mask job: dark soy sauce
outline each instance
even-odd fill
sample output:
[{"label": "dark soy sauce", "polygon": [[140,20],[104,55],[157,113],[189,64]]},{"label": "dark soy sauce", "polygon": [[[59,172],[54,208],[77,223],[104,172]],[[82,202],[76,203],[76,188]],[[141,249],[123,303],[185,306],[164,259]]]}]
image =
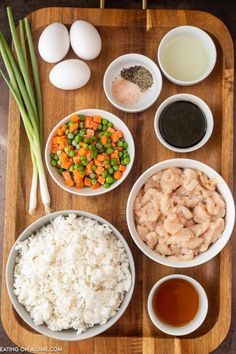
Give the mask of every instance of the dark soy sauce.
[{"label": "dark soy sauce", "polygon": [[179,278],[173,278],[162,283],[157,289],[154,295],[153,300],[153,307],[156,314],[159,319],[164,322],[170,325],[177,327],[183,326],[192,321],[195,317],[199,309],[199,296],[194,286],[189,282],[183,279]]},{"label": "dark soy sauce", "polygon": [[166,142],[174,147],[179,148],[188,148],[193,146],[200,142],[205,135],[207,126],[206,121],[205,115],[199,107],[193,103],[188,101],[177,101],[168,105],[162,112],[159,119],[159,129],[161,134],[163,138]]}]

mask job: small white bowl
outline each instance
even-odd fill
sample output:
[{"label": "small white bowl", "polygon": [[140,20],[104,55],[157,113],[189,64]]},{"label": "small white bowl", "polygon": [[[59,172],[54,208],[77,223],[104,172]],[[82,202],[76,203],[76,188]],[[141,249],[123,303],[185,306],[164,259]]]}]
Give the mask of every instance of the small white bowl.
[{"label": "small white bowl", "polygon": [[[191,26],[179,26],[169,31],[162,39],[159,45],[157,54],[158,60],[159,65],[163,73],[167,79],[174,83],[178,85],[183,85],[185,86],[197,84],[203,80],[210,74],[214,67],[216,62],[217,54],[215,45],[213,41],[209,35],[204,31],[197,27]],[[190,35],[197,38],[201,43],[205,49],[207,53],[208,59],[208,65],[206,70],[200,77],[195,80],[189,81],[179,80],[169,74],[164,67],[162,55],[163,55],[163,51],[170,41],[176,37],[184,34]],[[175,58],[172,59],[175,60]]]},{"label": "small white bowl", "polygon": [[[6,269],[6,283],[9,296],[13,306],[20,317],[32,328],[36,331],[48,337],[63,341],[77,341],[87,339],[98,335],[105,331],[115,324],[124,313],[130,302],[134,290],[135,280],[135,267],[133,257],[128,245],[124,238],[121,234],[114,226],[104,219],[94,214],[82,211],[74,210],[66,210],[62,211],[58,211],[47,215],[37,220],[27,227],[18,238],[12,248],[9,254]],[[25,307],[19,303],[14,291],[13,284],[14,281],[13,276],[16,259],[18,252],[15,248],[18,242],[21,242],[25,240],[40,228],[50,223],[54,219],[59,216],[66,216],[70,214],[75,214],[78,216],[84,216],[95,220],[102,224],[105,224],[109,226],[117,238],[123,245],[129,261],[132,282],[130,290],[126,293],[124,299],[117,312],[105,325],[96,325],[88,329],[84,332],[80,334],[76,334],[76,330],[72,329],[64,330],[58,332],[50,330],[45,324],[38,326],[36,326]],[[47,247],[46,240],[45,242],[45,247]]]},{"label": "small white bowl", "polygon": [[[154,127],[157,137],[163,146],[164,145],[167,149],[177,152],[182,153],[192,152],[200,148],[207,143],[212,134],[214,123],[212,113],[209,107],[203,100],[198,97],[194,95],[188,94],[182,93],[184,94],[177,94],[169,97],[164,101],[161,104],[158,108],[155,115],[154,123]],[[206,123],[206,130],[205,134],[201,140],[196,144],[191,147],[187,148],[178,148],[171,145],[163,138],[160,132],[159,125],[159,120],[162,112],[167,106],[176,101],[187,101],[192,103],[199,107],[203,113],[205,117]]]},{"label": "small white bowl", "polygon": [[[104,75],[103,82],[103,87],[106,95],[111,104],[117,108],[123,111],[132,113],[139,112],[143,111],[149,108],[157,99],[160,94],[162,87],[162,76],[160,71],[157,65],[151,59],[146,56],[139,54],[134,53],[130,54],[123,55],[115,59],[108,67]],[[112,92],[112,84],[115,79],[119,76],[123,68],[128,68],[135,65],[142,66],[149,70],[152,75],[153,79],[153,83],[150,89],[147,90],[140,99],[139,101],[132,105],[123,105],[113,97]]]},{"label": "small white bowl", "polygon": [[[168,266],[172,268],[187,268],[197,266],[210,260],[216,256],[225,246],[229,240],[233,230],[235,219],[235,206],[232,194],[227,184],[221,176],[213,169],[209,166],[199,161],[191,159],[179,158],[177,159],[165,160],[154,165],[144,172],[137,180],[132,188],[128,198],[126,212],[126,217],[129,230],[134,241],[143,253],[151,259],[160,264]],[[209,177],[215,180],[216,182],[217,189],[224,198],[226,205],[225,228],[222,234],[217,241],[213,244],[204,252],[196,256],[192,260],[186,261],[174,261],[158,254],[148,247],[141,239],[137,232],[133,212],[134,202],[138,193],[148,178],[160,171],[169,168],[174,168],[172,167],[185,168],[190,168],[202,171]]]},{"label": "small white bowl", "polygon": [[[72,113],[63,119],[54,127],[49,136],[46,143],[45,152],[45,159],[47,168],[50,174],[53,179],[61,188],[70,193],[81,196],[95,196],[107,193],[112,190],[119,186],[125,179],[128,175],[132,167],[134,161],[135,151],[135,147],[132,135],[125,123],[119,118],[113,114],[109,112],[103,110],[95,109],[86,109]],[[125,170],[121,179],[113,183],[110,187],[106,189],[102,186],[97,189],[93,190],[92,188],[86,187],[79,189],[73,186],[69,187],[64,184],[64,180],[62,176],[58,173],[57,169],[50,164],[50,157],[52,142],[52,138],[56,133],[57,128],[58,128],[69,121],[70,116],[75,115],[73,114],[91,116],[96,115],[100,116],[112,122],[115,128],[122,131],[125,139],[128,144],[128,150],[130,157],[130,161]]]},{"label": "small white bowl", "polygon": [[[188,276],[179,274],[174,274],[176,275],[171,275],[161,278],[152,288],[149,294],[147,303],[148,311],[151,320],[155,326],[163,332],[171,335],[178,336],[182,336],[191,333],[200,327],[206,317],[208,310],[208,299],[205,291],[203,287],[194,279]],[[159,286],[168,280],[172,279],[176,279],[176,278],[185,280],[192,284],[197,292],[199,297],[199,309],[195,317],[192,321],[185,325],[180,327],[175,327],[167,324],[162,321],[157,317],[153,308],[153,297],[155,293]]]}]

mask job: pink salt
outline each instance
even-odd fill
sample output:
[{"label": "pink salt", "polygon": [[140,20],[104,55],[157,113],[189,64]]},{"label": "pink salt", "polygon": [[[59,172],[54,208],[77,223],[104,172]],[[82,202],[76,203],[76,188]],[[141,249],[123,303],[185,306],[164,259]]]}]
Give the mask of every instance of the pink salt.
[{"label": "pink salt", "polygon": [[142,93],[141,90],[138,85],[135,84],[127,80],[123,80],[123,79],[118,78],[113,82],[112,87],[112,94],[117,101],[124,105],[132,105],[136,103],[139,99]]}]

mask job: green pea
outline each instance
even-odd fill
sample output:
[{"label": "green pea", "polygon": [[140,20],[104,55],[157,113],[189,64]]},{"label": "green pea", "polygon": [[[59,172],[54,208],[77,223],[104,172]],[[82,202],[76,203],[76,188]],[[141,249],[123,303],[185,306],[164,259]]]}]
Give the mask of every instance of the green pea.
[{"label": "green pea", "polygon": [[87,160],[86,156],[82,156],[79,158],[83,161]]},{"label": "green pea", "polygon": [[85,116],[83,115],[79,115],[79,119],[82,123],[85,119]]},{"label": "green pea", "polygon": [[72,144],[72,140],[70,138],[68,141],[68,145],[71,146]]},{"label": "green pea", "polygon": [[94,184],[98,183],[97,182],[97,179],[93,178],[95,179],[91,179],[91,183]]},{"label": "green pea", "polygon": [[76,142],[77,143],[79,143],[81,140],[81,136],[80,135],[76,135],[74,139]]},{"label": "green pea", "polygon": [[107,148],[110,148],[112,146],[110,145],[112,144],[108,143],[104,145],[106,149]]},{"label": "green pea", "polygon": [[107,171],[103,171],[102,173],[102,177],[106,178],[108,176],[108,172]]},{"label": "green pea", "polygon": [[119,166],[117,165],[115,165],[112,167],[114,171],[117,171],[119,168]]},{"label": "green pea", "polygon": [[90,143],[90,139],[88,138],[84,138],[84,142],[86,143]]},{"label": "green pea", "polygon": [[61,166],[61,164],[62,164],[60,160],[57,161],[57,166]]},{"label": "green pea", "polygon": [[72,146],[76,146],[75,147],[77,146],[77,142],[74,140],[72,140]]},{"label": "green pea", "polygon": [[93,158],[91,159],[96,159],[98,155],[98,152],[97,151],[93,151],[91,157]]},{"label": "green pea", "polygon": [[86,160],[82,161],[82,165],[85,166],[88,164],[88,161],[84,161]]},{"label": "green pea", "polygon": [[125,158],[129,157],[129,154],[128,153],[124,153],[123,156]]},{"label": "green pea", "polygon": [[51,164],[54,168],[57,164],[57,161],[53,159],[51,159]]},{"label": "green pea", "polygon": [[114,181],[113,177],[109,176],[106,178],[106,183],[112,184]]},{"label": "green pea", "polygon": [[110,184],[108,183],[106,183],[102,186],[107,189],[108,188],[110,187]]},{"label": "green pea", "polygon": [[105,136],[109,138],[112,134],[111,132],[107,131],[104,133]]},{"label": "green pea", "polygon": [[112,148],[108,148],[106,151],[107,154],[112,154],[113,150]]},{"label": "green pea", "polygon": [[96,150],[95,146],[92,144],[90,144],[88,148],[90,148],[88,149],[92,151]]},{"label": "green pea", "polygon": [[112,174],[114,173],[114,171],[112,167],[111,166],[108,170],[109,174],[113,175]]},{"label": "green pea", "polygon": [[78,150],[79,150],[81,146],[78,144],[76,146],[77,151]]},{"label": "green pea", "polygon": [[81,165],[76,163],[74,166],[74,168],[79,170]]},{"label": "green pea", "polygon": [[102,119],[102,123],[103,125],[107,125],[108,124],[108,120],[106,119]]},{"label": "green pea", "polygon": [[127,165],[130,161],[131,160],[127,157],[125,158],[124,159],[124,165]]},{"label": "green pea", "polygon": [[107,125],[109,126],[107,127],[113,127],[113,125],[109,120]]},{"label": "green pea", "polygon": [[93,173],[92,173],[88,176],[92,179],[95,179],[96,175]]},{"label": "green pea", "polygon": [[124,149],[125,148],[129,147],[128,146],[128,145],[125,141],[123,144]]},{"label": "green pea", "polygon": [[96,143],[96,148],[98,149],[102,149],[102,144],[100,143]]},{"label": "green pea", "polygon": [[88,149],[88,144],[84,143],[86,144],[83,144],[84,149]]},{"label": "green pea", "polygon": [[96,165],[93,165],[92,168],[93,171],[95,171],[97,167]]},{"label": "green pea", "polygon": [[69,134],[69,130],[67,128],[65,131],[65,135],[68,135]]},{"label": "green pea", "polygon": [[74,122],[73,121],[69,121],[68,124],[69,128],[71,125],[74,125]]},{"label": "green pea", "polygon": [[82,172],[84,171],[84,166],[80,165],[79,166],[79,171]]},{"label": "green pea", "polygon": [[123,146],[123,142],[122,141],[118,141],[117,144],[118,147],[122,147]]},{"label": "green pea", "polygon": [[99,124],[98,127],[98,131],[101,131],[102,129],[102,124]]},{"label": "green pea", "polygon": [[59,160],[59,156],[56,154],[54,154],[54,160],[57,160],[55,161]]},{"label": "green pea", "polygon": [[78,134],[78,133],[79,132],[77,128],[76,131],[75,129],[73,133],[74,135],[74,136]]},{"label": "green pea", "polygon": [[53,159],[54,158],[54,154],[52,153],[51,152],[50,157]]},{"label": "green pea", "polygon": [[75,136],[71,133],[68,134],[68,139],[73,139],[74,137]]},{"label": "green pea", "polygon": [[65,148],[65,152],[67,153],[70,152],[70,149],[67,145]]},{"label": "green pea", "polygon": [[80,129],[79,134],[81,136],[83,136],[85,134],[85,130],[84,129]]},{"label": "green pea", "polygon": [[71,165],[69,169],[70,172],[73,172],[74,169],[74,165]]},{"label": "green pea", "polygon": [[70,157],[74,157],[75,155],[75,151],[71,150],[73,151],[69,151],[71,152],[69,153]]},{"label": "green pea", "polygon": [[117,159],[111,159],[111,164],[112,166],[117,164]]},{"label": "green pea", "polygon": [[103,132],[100,132],[98,135],[99,138],[101,139],[104,134]]},{"label": "green pea", "polygon": [[63,168],[59,168],[57,169],[58,173],[62,174],[61,173],[65,170]]},{"label": "green pea", "polygon": [[103,125],[102,127],[102,131],[106,131],[107,129],[107,125]]},{"label": "green pea", "polygon": [[120,151],[118,154],[119,157],[122,157],[123,155],[122,151],[121,153]]},{"label": "green pea", "polygon": [[97,141],[97,137],[95,136],[93,136],[92,139],[93,141]]},{"label": "green pea", "polygon": [[82,130],[84,127],[84,123],[82,122],[80,122],[79,126]]}]

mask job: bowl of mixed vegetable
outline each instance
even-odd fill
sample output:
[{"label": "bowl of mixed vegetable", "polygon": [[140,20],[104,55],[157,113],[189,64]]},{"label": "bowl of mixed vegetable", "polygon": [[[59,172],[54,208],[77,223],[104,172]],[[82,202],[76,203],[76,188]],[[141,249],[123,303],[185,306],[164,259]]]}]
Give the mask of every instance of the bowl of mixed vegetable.
[{"label": "bowl of mixed vegetable", "polygon": [[97,109],[86,109],[74,113],[61,120],[53,129],[50,134],[46,143],[45,154],[46,165],[50,174],[53,179],[60,187],[69,192],[78,195],[91,196],[103,194],[115,188],[123,182],[131,170],[134,159],[135,151],[134,142],[131,134],[128,128],[123,121],[116,116],[109,112]]}]

